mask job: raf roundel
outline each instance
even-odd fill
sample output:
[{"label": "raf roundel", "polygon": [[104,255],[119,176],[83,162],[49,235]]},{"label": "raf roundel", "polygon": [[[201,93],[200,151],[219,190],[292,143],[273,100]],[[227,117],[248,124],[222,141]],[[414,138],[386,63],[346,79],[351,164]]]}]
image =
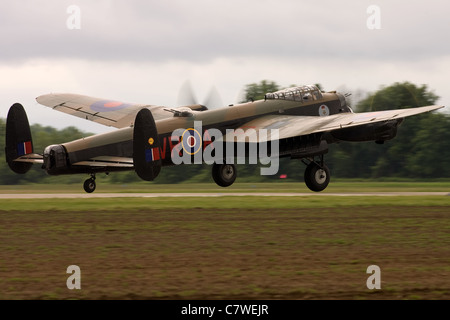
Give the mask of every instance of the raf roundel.
[{"label": "raf roundel", "polygon": [[116,101],[106,100],[102,100],[94,103],[89,107],[94,111],[99,112],[108,112],[120,110],[132,106],[129,104]]},{"label": "raf roundel", "polygon": [[191,128],[184,130],[182,137],[182,146],[184,150],[187,154],[192,155],[196,154],[201,148],[202,144],[202,138],[198,131],[192,128]]},{"label": "raf roundel", "polygon": [[330,115],[330,111],[328,107],[329,106],[323,105],[322,104],[319,108],[319,115],[322,116],[328,116]]}]

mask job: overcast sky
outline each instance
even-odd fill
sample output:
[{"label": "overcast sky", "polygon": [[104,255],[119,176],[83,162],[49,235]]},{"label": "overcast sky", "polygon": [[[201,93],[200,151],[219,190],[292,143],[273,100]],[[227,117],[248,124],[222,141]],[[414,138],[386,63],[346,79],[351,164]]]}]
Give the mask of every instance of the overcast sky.
[{"label": "overcast sky", "polygon": [[310,1],[288,0],[201,0],[158,0],[58,0],[1,0],[0,5],[0,116],[5,118],[9,107],[15,102],[21,102],[26,109],[30,122],[62,128],[72,125],[89,132],[106,132],[103,126],[54,111],[40,105],[34,100],[39,95],[54,92],[69,92],[128,102],[173,106],[177,106],[180,88],[189,79],[199,103],[203,103],[212,87],[217,89],[225,106],[236,102],[245,85],[265,79],[276,82],[280,85],[321,83],[326,90],[342,90],[355,93],[359,90],[370,92],[395,82],[409,81],[419,85],[426,84],[440,97],[439,104],[449,105],[450,97],[450,25],[449,20],[450,2],[443,0],[414,1],[398,0],[332,0]]}]

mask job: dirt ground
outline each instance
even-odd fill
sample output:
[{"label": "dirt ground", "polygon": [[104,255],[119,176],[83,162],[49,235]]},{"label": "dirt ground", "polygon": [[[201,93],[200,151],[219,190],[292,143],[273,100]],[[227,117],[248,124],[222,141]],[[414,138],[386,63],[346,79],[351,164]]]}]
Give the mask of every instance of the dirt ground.
[{"label": "dirt ground", "polygon": [[[354,207],[330,209],[213,210],[209,209],[169,210],[104,211],[84,212],[71,211],[33,212],[12,212],[0,211],[0,299],[222,299],[281,299],[450,299],[450,211],[448,207]],[[79,266],[81,289],[68,290],[66,283],[70,275],[66,269],[72,265]],[[372,264],[380,267],[381,289],[368,289],[366,282],[371,275],[366,272]]]}]

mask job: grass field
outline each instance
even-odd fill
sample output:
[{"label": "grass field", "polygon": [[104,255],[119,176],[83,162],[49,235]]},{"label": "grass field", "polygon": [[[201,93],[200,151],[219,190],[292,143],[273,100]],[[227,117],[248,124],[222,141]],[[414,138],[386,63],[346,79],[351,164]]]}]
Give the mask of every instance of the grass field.
[{"label": "grass field", "polygon": [[[154,192],[161,193],[212,193],[259,192],[288,193],[297,192],[301,193],[306,192],[310,192],[303,182],[258,183],[240,183],[238,182],[227,188],[222,188],[218,186],[213,182],[209,183],[159,184],[145,182],[129,184],[113,184],[109,183],[103,178],[104,180],[99,179],[96,192],[131,193],[150,193]],[[434,182],[414,182],[410,181],[396,182],[339,181],[335,182],[333,181],[323,193],[362,192],[440,192],[448,191],[450,194],[450,181]],[[55,185],[49,184],[0,186],[0,193],[74,193],[78,192],[83,193],[82,183],[83,179],[80,179],[80,184],[74,184]]]},{"label": "grass field", "polygon": [[[450,299],[450,196],[384,197],[361,196],[244,197],[229,197],[213,198],[151,198],[0,200],[0,299]],[[420,183],[416,185],[397,183],[377,183],[337,184],[331,192],[378,192],[406,190],[411,191],[449,191],[449,184]],[[123,186],[121,192],[217,192],[212,185],[177,186],[153,185],[143,188],[139,185]],[[263,192],[306,192],[300,184],[237,184],[232,192],[239,190]],[[24,186],[17,189],[2,187],[0,193],[31,192],[82,192],[80,186],[36,188],[32,186]],[[378,265],[381,270],[381,290],[369,290],[365,284],[369,276],[366,272],[369,265]],[[81,270],[81,290],[68,290],[66,268],[77,264]],[[97,192],[119,192],[116,186],[104,185]]]}]

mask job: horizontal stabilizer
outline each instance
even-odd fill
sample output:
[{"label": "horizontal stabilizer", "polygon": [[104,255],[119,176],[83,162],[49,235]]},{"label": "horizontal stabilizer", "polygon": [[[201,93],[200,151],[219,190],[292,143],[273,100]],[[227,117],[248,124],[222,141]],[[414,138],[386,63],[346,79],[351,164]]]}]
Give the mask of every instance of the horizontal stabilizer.
[{"label": "horizontal stabilizer", "polygon": [[43,156],[39,154],[34,154],[34,153],[32,154],[28,154],[20,157],[12,161],[14,161],[14,162],[33,163],[43,164],[44,163],[43,158]]},{"label": "horizontal stabilizer", "polygon": [[74,166],[84,166],[97,167],[118,168],[132,168],[134,167],[133,163],[133,159],[129,158],[120,157],[106,156],[100,156],[86,161],[82,161],[71,164]]}]

